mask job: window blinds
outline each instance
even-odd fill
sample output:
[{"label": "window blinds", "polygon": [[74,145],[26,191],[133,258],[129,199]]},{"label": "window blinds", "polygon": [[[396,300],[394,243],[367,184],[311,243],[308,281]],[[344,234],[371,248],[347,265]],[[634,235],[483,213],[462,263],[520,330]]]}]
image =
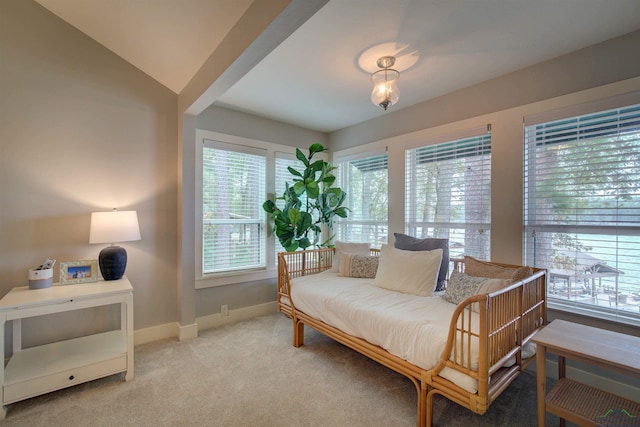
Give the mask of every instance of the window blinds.
[{"label": "window blinds", "polygon": [[242,269],[265,267],[265,214],[262,208],[266,192],[265,187],[266,151],[210,141],[205,141],[203,149],[203,273],[211,273]]},{"label": "window blinds", "polygon": [[637,317],[637,305],[632,316],[627,303],[637,295],[640,304],[640,268],[637,257],[640,247],[640,104],[525,126],[525,168],[524,183],[525,257],[528,263],[550,269],[550,299],[577,307],[624,317]]},{"label": "window blinds", "polygon": [[338,170],[338,186],[344,190],[347,194],[345,205],[350,209],[347,219],[338,219],[335,224],[336,239],[343,241],[370,242],[373,247],[378,247],[387,242],[388,230],[388,158],[386,153],[373,155],[369,153],[368,157],[359,156],[355,158],[338,159],[336,163]]},{"label": "window blinds", "polygon": [[469,255],[482,259],[490,259],[490,230],[491,214],[490,210],[491,178],[491,134],[488,126],[487,131],[474,136],[406,150],[405,181],[405,225],[407,234],[420,238],[428,237],[449,238],[451,256]]}]

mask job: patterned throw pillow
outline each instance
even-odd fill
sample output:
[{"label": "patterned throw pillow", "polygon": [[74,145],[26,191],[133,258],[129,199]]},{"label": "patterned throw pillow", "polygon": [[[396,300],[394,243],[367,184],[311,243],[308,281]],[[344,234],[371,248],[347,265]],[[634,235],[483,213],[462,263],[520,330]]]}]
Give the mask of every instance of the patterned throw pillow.
[{"label": "patterned throw pillow", "polygon": [[454,270],[451,275],[445,292],[442,296],[442,299],[446,301],[457,305],[469,297],[477,294],[481,286],[489,279],[485,277],[476,277],[467,275]]},{"label": "patterned throw pillow", "polygon": [[379,257],[375,256],[367,256],[356,254],[342,253],[339,267],[339,274],[346,277],[363,278],[375,278],[377,272],[379,261]]},{"label": "patterned throw pillow", "polygon": [[340,254],[347,253],[363,255],[368,256],[370,253],[370,243],[345,242],[339,241],[335,241],[335,252],[333,260],[332,267],[330,271],[338,273],[340,272],[340,264],[341,258]]}]

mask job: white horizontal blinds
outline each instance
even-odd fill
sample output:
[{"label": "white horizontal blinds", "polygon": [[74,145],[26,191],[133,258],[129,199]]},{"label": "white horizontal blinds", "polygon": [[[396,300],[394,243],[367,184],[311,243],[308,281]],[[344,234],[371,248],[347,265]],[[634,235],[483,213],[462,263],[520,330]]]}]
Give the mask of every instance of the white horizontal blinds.
[{"label": "white horizontal blinds", "polygon": [[[277,198],[281,198],[286,188],[287,183],[291,187],[294,183],[293,178],[295,177],[289,172],[288,168],[291,167],[302,172],[302,163],[296,158],[294,154],[278,152],[277,151],[275,159],[275,201],[277,206],[281,209],[284,207],[284,201]],[[274,236],[276,254],[285,250],[280,243],[277,237]],[[277,263],[277,255],[276,257],[276,265]]]},{"label": "white horizontal blinds", "polygon": [[203,150],[203,273],[212,273],[244,269],[265,267],[265,214],[261,206],[265,199],[266,151],[210,141],[206,141]]},{"label": "white horizontal blinds", "polygon": [[[525,255],[528,263],[550,269],[549,299],[619,316],[638,318],[638,306],[640,302],[640,264],[636,261],[640,249],[640,104],[525,126]],[[636,304],[630,304],[635,295],[639,295]]]},{"label": "white horizontal blinds", "polygon": [[491,138],[490,127],[479,135],[406,150],[405,217],[406,233],[418,238],[431,237],[449,239],[451,257],[468,255],[483,259],[490,259],[490,230],[491,214],[490,210],[491,178]]},{"label": "white horizontal blinds", "polygon": [[370,242],[373,247],[378,247],[387,242],[388,230],[388,155],[384,153],[366,157],[338,160],[336,165],[338,169],[338,186],[347,193],[345,204],[350,210],[347,219],[340,218],[335,221],[334,230],[337,240],[359,242]]}]

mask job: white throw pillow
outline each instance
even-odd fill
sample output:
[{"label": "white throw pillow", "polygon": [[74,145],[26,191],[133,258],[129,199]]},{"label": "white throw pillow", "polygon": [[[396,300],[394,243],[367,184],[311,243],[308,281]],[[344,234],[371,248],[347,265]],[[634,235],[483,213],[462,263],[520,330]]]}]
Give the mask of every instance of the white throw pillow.
[{"label": "white throw pillow", "polygon": [[340,270],[340,258],[341,253],[346,253],[369,256],[370,254],[370,243],[364,243],[348,242],[336,241],[335,246],[335,252],[332,263],[332,267],[329,271],[338,273]]},{"label": "white throw pillow", "polygon": [[437,284],[437,279],[442,259],[442,249],[437,249],[430,251],[414,251],[400,250],[388,245],[382,245],[377,273],[373,285],[379,287],[404,293],[422,296],[431,296]]}]

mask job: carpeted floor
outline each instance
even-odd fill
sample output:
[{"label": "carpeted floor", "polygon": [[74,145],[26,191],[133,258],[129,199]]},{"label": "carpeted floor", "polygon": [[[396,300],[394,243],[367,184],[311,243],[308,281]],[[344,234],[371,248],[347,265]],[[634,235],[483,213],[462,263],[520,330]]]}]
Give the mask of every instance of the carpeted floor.
[{"label": "carpeted floor", "polygon": [[[129,382],[123,382],[123,375],[116,375],[10,405],[2,426],[321,426],[405,426],[416,426],[416,392],[411,382],[402,376],[364,357],[310,329],[306,332],[305,346],[296,349],[292,345],[292,324],[282,314],[274,314],[202,332],[198,338],[189,342],[163,341],[135,347],[135,378]],[[479,416],[437,395],[435,404],[434,421],[437,426],[537,426],[535,376],[524,372],[492,405],[487,413]],[[558,419],[547,414],[546,425],[557,425]]]}]

